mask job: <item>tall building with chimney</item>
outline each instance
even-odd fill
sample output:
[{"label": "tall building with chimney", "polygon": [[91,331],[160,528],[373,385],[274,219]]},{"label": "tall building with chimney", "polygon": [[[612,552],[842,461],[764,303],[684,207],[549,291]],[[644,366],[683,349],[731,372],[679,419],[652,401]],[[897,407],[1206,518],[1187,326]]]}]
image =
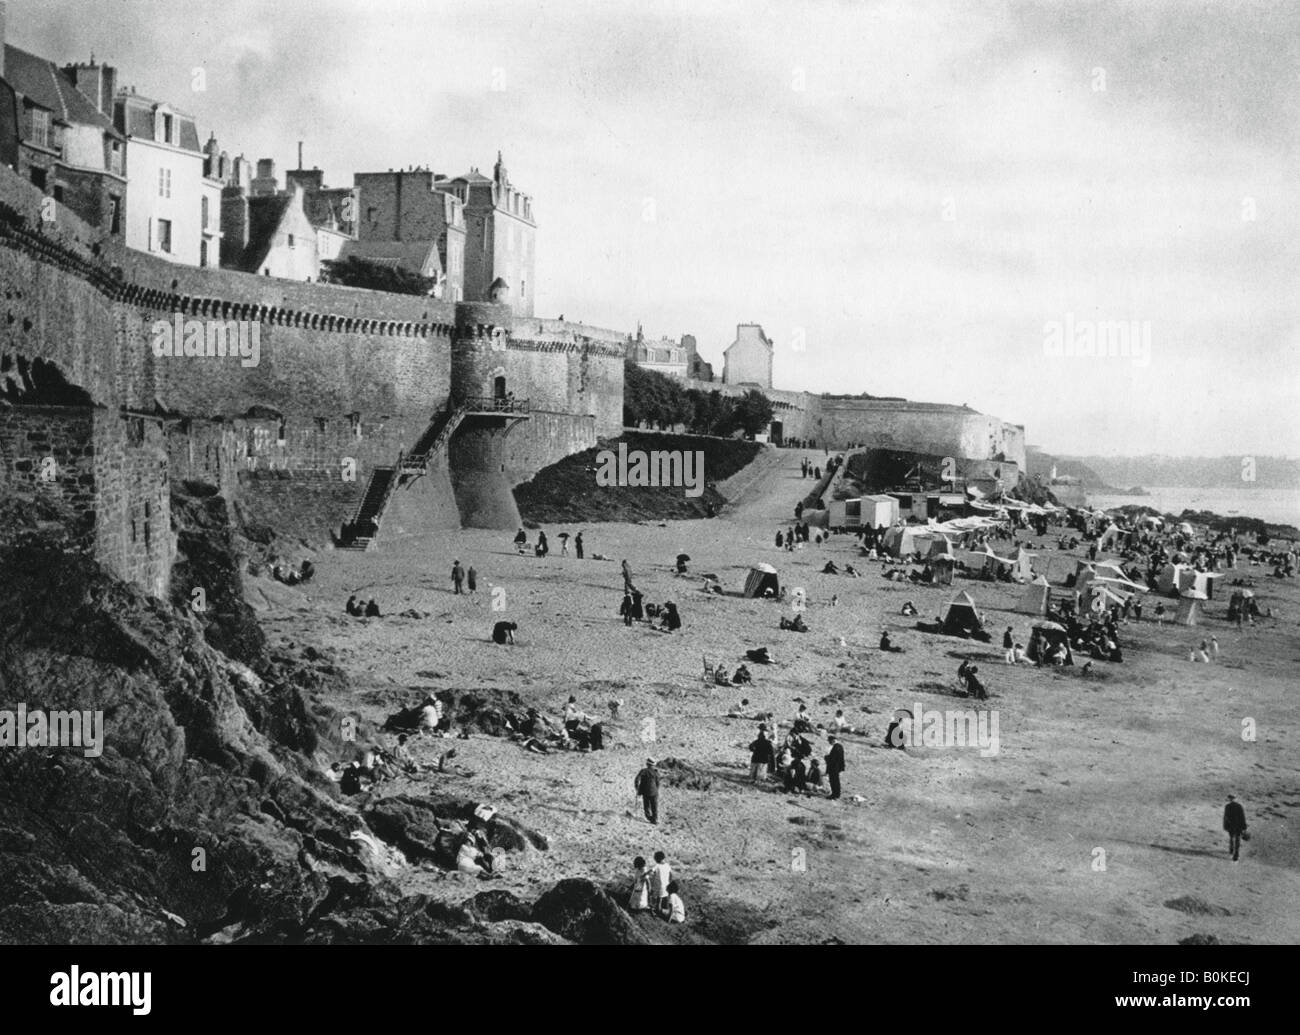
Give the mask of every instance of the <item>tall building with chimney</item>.
[{"label": "tall building with chimney", "polygon": [[[0,75],[14,92],[18,137],[15,171],[83,220],[110,235],[122,235],[125,217],[127,188],[125,138],[113,128],[111,94],[115,73],[111,67],[91,63],[62,71],[50,61],[4,42],[4,6],[0,3]],[[106,108],[78,88],[79,82],[92,92],[91,69],[99,76],[111,95]],[[57,208],[51,214],[57,219]]]},{"label": "tall building with chimney", "polygon": [[475,168],[463,176],[437,181],[437,187],[462,199],[465,216],[465,262],[464,285],[465,299],[471,301],[509,300],[516,315],[530,317],[534,314],[536,224],[533,217],[531,196],[520,191],[510,182],[504,162],[499,152],[492,179],[484,176]]},{"label": "tall building with chimney", "polygon": [[772,388],[774,346],[759,324],[739,324],[736,340],[724,350],[724,369],[723,382],[729,385],[755,385],[762,388]]},{"label": "tall building with chimney", "polygon": [[116,92],[113,124],[126,138],[128,163],[126,245],[187,266],[215,266],[219,264],[222,183],[208,174],[208,156],[200,145],[195,118],[168,103],[138,94],[133,87]]},{"label": "tall building with chimney", "polygon": [[395,266],[437,280],[436,295],[448,301],[466,301],[466,223],[463,199],[441,187],[444,179],[425,167],[353,175],[358,201],[357,243],[348,247],[344,255]]}]

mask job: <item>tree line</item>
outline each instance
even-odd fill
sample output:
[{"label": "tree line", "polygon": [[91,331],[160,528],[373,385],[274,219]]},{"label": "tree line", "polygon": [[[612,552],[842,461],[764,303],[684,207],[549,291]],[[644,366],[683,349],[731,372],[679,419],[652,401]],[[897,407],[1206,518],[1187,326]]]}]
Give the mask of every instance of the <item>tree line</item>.
[{"label": "tree line", "polygon": [[771,401],[758,390],[749,390],[739,397],[724,395],[720,391],[687,388],[676,379],[641,367],[629,360],[625,362],[624,399],[624,426],[637,427],[644,421],[649,427],[657,424],[667,427],[682,425],[692,434],[732,437],[738,432],[750,437],[763,433],[772,421],[774,409]]}]

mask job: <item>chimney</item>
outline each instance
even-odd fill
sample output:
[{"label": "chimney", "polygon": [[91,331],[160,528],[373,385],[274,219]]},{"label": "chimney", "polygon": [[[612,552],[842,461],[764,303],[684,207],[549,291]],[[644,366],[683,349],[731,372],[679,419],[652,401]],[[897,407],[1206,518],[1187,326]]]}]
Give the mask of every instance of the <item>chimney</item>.
[{"label": "chimney", "polygon": [[303,141],[298,141],[298,163],[297,167],[299,170],[303,169]]},{"label": "chimney", "polygon": [[6,5],[5,0],[0,0],[0,78],[3,78],[5,74],[5,55],[6,33]]}]

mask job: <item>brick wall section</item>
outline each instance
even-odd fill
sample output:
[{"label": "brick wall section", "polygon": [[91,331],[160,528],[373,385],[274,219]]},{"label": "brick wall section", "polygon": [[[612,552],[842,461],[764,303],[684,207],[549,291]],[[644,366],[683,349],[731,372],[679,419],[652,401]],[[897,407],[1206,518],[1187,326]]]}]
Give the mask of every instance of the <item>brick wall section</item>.
[{"label": "brick wall section", "polygon": [[[94,551],[96,505],[94,478],[94,411],[88,408],[26,407],[0,407],[0,490],[49,495],[70,507],[77,515],[76,525],[71,530],[74,540],[87,554]],[[53,481],[42,480],[41,473],[44,467],[56,474]],[[47,459],[52,459],[54,467],[46,468]]]},{"label": "brick wall section", "polygon": [[125,418],[114,411],[94,410],[94,457],[93,486],[96,502],[96,559],[124,579],[159,597],[167,598],[176,546],[171,528],[169,471],[162,429],[157,421]]}]

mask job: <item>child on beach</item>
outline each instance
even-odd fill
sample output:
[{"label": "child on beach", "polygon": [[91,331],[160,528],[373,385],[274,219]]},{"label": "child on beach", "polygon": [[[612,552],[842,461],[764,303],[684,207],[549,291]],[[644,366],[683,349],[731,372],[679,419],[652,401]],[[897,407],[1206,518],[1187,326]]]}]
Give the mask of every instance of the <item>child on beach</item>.
[{"label": "child on beach", "polygon": [[629,909],[633,912],[645,911],[649,909],[649,892],[650,878],[646,868],[646,860],[638,855],[633,861],[634,875],[629,897]]}]

